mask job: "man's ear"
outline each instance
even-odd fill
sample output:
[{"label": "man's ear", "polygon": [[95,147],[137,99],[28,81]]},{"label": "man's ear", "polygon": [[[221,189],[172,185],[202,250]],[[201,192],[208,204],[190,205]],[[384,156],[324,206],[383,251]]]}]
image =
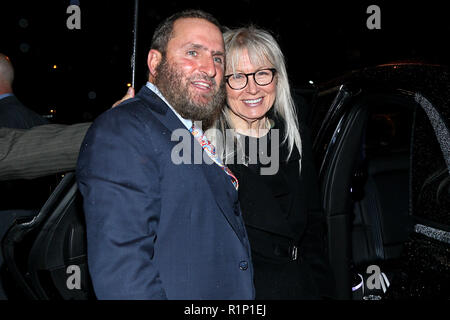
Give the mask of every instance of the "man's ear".
[{"label": "man's ear", "polygon": [[162,60],[162,55],[160,51],[153,49],[152,48],[149,52],[147,62],[149,70],[150,76],[151,77],[155,77],[157,72],[155,71]]}]

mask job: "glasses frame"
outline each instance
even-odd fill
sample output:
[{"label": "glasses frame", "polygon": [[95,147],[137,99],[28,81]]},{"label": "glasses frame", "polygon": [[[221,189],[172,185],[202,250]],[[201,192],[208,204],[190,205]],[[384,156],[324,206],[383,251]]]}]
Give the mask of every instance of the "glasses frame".
[{"label": "glasses frame", "polygon": [[[252,73],[246,73],[248,74],[242,73],[240,73],[238,74],[242,74],[246,76],[246,80],[245,85],[239,88],[233,88],[229,82],[229,78],[235,74],[226,75],[225,78],[226,81],[229,87],[234,90],[241,90],[245,88],[248,84],[248,78],[251,74],[253,77],[253,79],[255,83],[259,86],[266,86],[272,83],[277,71],[275,68],[264,68]],[[266,84],[260,85],[256,80],[256,73],[257,73],[265,70],[270,70],[272,73],[272,78],[270,82]]]}]

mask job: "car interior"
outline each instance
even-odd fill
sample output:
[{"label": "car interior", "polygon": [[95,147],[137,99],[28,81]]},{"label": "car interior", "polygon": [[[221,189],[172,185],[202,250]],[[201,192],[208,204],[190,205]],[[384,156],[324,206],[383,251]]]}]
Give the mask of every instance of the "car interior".
[{"label": "car interior", "polygon": [[[410,297],[446,297],[449,286],[441,283],[449,269],[445,243],[417,234],[417,222],[439,228],[431,230],[447,230],[449,223],[444,198],[449,189],[448,169],[442,157],[442,147],[436,140],[437,135],[424,111],[414,99],[414,95],[390,91],[386,92],[359,92],[344,102],[346,95],[341,92],[336,95],[338,101],[333,102],[336,107],[346,103],[345,112],[336,112],[333,128],[326,139],[319,142],[315,148],[324,146],[322,161],[318,163],[320,170],[319,174],[325,211],[328,219],[330,260],[336,279],[337,299],[402,299]],[[368,287],[374,266],[381,270],[380,287]],[[426,188],[432,189],[426,194]]]},{"label": "car interior", "polygon": [[[337,129],[341,134],[336,140],[334,148],[329,155],[322,173],[322,188],[329,227],[330,259],[335,272],[338,290],[338,297],[343,299],[367,297],[369,289],[357,284],[365,283],[370,275],[367,271],[367,267],[375,265],[381,268],[388,283],[396,259],[401,256],[403,247],[412,230],[412,221],[409,211],[410,161],[411,137],[414,111],[417,105],[393,95],[367,95],[353,101],[353,108],[342,120]],[[380,290],[374,290],[371,296],[380,296]],[[349,288],[356,292],[352,294]]]},{"label": "car interior", "polygon": [[375,104],[369,108],[367,123],[359,153],[360,157],[354,175],[351,190],[353,200],[352,239],[352,261],[359,275],[366,274],[366,267],[372,264],[383,266],[388,278],[391,266],[385,263],[400,258],[404,244],[407,240],[412,230],[412,221],[409,211],[410,187],[410,166],[411,158],[410,149],[414,108],[412,106],[395,103],[390,104],[384,100],[382,105]]},{"label": "car interior", "polygon": [[[4,281],[3,285],[8,293],[8,298],[13,299],[23,298],[45,300],[78,300],[91,299],[95,297],[92,287],[87,267],[86,238],[84,217],[82,206],[81,196],[77,188],[75,174],[71,172],[66,174],[37,215],[30,220],[20,221],[13,225],[4,238],[2,243],[5,265],[2,271]],[[78,286],[70,286],[68,281],[80,282]],[[75,265],[76,274],[72,273]]]},{"label": "car interior", "polygon": [[379,259],[384,260],[399,257],[403,244],[406,240],[411,229],[409,213],[409,184],[410,162],[410,147],[413,109],[406,106],[384,104],[385,111],[378,108],[369,114],[366,130],[363,134],[364,139],[361,150],[361,157],[354,176],[355,180],[352,186],[352,193],[354,197],[354,213],[352,239],[352,251],[355,264],[359,264]]}]

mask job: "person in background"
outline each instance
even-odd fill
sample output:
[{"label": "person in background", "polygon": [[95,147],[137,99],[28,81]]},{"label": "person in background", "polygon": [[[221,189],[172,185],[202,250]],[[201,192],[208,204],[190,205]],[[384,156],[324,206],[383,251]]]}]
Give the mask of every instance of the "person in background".
[{"label": "person in background", "polygon": [[[50,123],[49,121],[33,111],[25,107],[15,96],[12,88],[14,77],[14,69],[8,56],[0,53],[0,173],[5,169],[3,159],[6,158],[15,142],[12,136],[6,136],[5,131],[17,129],[26,129]],[[0,203],[0,240],[5,233],[18,216],[32,216],[36,214],[36,207],[40,206],[39,192],[35,192],[36,188],[43,190],[42,185],[38,181],[31,184],[15,181],[0,181],[0,192],[2,201]],[[0,300],[7,298],[3,287],[2,279],[0,277]],[[0,268],[3,268],[3,254],[1,246],[0,249]],[[23,200],[23,195],[27,195],[27,201]],[[21,211],[16,210],[20,204]],[[18,158],[11,159],[14,163]],[[28,146],[33,147],[32,143]],[[19,149],[19,157],[21,152]]]},{"label": "person in background", "polygon": [[[48,120],[31,110],[22,105],[13,93],[12,87],[14,78],[14,70],[10,60],[6,55],[0,53],[0,131],[2,145],[0,147],[0,171],[3,171],[3,159],[8,155],[15,140],[3,141],[5,131],[17,129],[28,129],[42,125],[49,124]],[[5,210],[22,208],[30,212],[35,212],[45,199],[41,199],[45,192],[45,187],[47,183],[44,179],[32,181],[31,183],[19,180],[5,181],[0,181],[0,193],[2,197],[0,204],[0,211],[2,211],[2,216],[5,216]],[[22,200],[25,193],[27,196],[27,201]],[[18,161],[16,157],[13,161]],[[34,148],[37,146],[29,146]],[[6,140],[12,138],[8,137]]]},{"label": "person in background", "polygon": [[[45,124],[26,129],[20,129],[0,127],[0,189],[2,196],[2,201],[0,207],[0,240],[17,219],[30,218],[36,215],[41,207],[43,201],[47,199],[49,194],[44,191],[49,189],[51,175],[75,170],[81,144],[89,127],[93,124],[89,122],[70,125],[56,124]],[[129,88],[127,94],[119,101],[112,106],[114,107],[124,100],[134,96],[134,88]],[[2,280],[0,277],[0,300],[8,299],[3,287]],[[0,268],[3,268],[3,258],[2,249],[0,246]]]},{"label": "person in background", "polygon": [[10,60],[6,55],[0,53],[0,127],[25,129],[49,123],[49,121],[35,112],[29,109],[22,104],[13,93],[12,85],[14,78],[14,69]]}]

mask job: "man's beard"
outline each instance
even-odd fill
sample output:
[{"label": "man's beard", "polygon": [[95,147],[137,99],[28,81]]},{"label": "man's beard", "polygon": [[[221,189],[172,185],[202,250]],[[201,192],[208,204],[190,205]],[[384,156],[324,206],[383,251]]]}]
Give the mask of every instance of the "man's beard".
[{"label": "man's beard", "polygon": [[[183,118],[195,121],[202,121],[202,128],[204,130],[211,126],[218,116],[224,105],[226,93],[223,80],[218,88],[215,79],[206,76],[194,76],[186,78],[183,73],[179,71],[170,64],[164,57],[163,60],[157,68],[157,75],[155,78],[155,84],[163,95],[171,105]],[[205,80],[212,84],[212,93],[194,95],[189,89],[190,83],[195,80]]]}]

